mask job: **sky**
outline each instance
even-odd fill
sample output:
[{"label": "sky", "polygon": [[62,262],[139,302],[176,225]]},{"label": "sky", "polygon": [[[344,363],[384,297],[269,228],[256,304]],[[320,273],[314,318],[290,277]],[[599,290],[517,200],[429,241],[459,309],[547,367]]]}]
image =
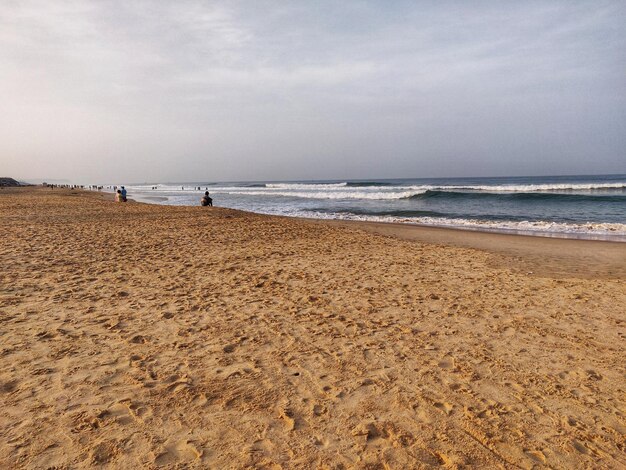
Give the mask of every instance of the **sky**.
[{"label": "sky", "polygon": [[503,176],[626,173],[626,1],[614,1],[352,1],[298,0],[286,1],[1,0],[0,13],[0,175],[25,180],[65,179],[77,183],[188,182],[477,176]]}]

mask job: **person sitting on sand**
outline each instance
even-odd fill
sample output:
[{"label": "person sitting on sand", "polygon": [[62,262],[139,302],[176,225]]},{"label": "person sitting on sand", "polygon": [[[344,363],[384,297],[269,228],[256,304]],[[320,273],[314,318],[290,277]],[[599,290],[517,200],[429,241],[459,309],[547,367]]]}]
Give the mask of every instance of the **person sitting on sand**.
[{"label": "person sitting on sand", "polygon": [[209,195],[209,193],[207,190],[204,195],[201,199],[201,205],[204,206],[212,206],[212,199]]}]

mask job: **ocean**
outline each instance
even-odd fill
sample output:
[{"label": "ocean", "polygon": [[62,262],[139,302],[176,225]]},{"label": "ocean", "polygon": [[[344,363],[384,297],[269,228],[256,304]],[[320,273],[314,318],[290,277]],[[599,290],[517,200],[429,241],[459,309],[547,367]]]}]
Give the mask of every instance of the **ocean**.
[{"label": "ocean", "polygon": [[209,191],[215,205],[259,213],[285,216],[401,223],[543,236],[585,238],[626,242],[626,175],[586,176],[495,177],[485,178],[427,178],[269,182],[236,182],[214,183],[203,182],[126,185],[130,197],[140,201],[171,205],[197,205],[205,190]]}]

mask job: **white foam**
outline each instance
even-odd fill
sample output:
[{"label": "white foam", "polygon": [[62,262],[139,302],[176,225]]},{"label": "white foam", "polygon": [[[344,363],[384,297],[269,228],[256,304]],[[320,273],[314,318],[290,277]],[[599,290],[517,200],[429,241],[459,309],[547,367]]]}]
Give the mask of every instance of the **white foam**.
[{"label": "white foam", "polygon": [[597,236],[603,238],[621,241],[626,241],[626,224],[618,223],[597,223],[593,222],[583,223],[567,223],[544,221],[500,221],[478,220],[458,218],[418,217],[372,216],[367,215],[308,212],[301,211],[288,215],[310,218],[351,220],[391,223],[417,224],[422,225],[469,229],[485,231],[514,232],[537,234],[547,234],[556,235],[560,234],[586,236],[590,238]]},{"label": "white foam", "polygon": [[324,188],[332,189],[339,188],[347,186],[347,182],[341,182],[339,183],[269,183],[265,185],[266,188],[271,189],[326,189]]},{"label": "white foam", "polygon": [[280,191],[276,190],[268,191],[248,190],[242,191],[238,189],[236,190],[218,190],[214,189],[214,193],[220,193],[234,195],[263,196],[272,196],[293,197],[305,199],[350,199],[373,200],[391,200],[407,198],[417,195],[425,193],[426,189],[415,190],[393,191],[373,191],[369,192],[365,191],[313,191],[309,192],[297,191]]}]

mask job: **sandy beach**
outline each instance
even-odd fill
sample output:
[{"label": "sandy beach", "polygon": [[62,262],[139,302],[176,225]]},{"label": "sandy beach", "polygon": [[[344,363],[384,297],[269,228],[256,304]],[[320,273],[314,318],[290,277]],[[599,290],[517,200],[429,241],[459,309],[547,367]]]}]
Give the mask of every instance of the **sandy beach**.
[{"label": "sandy beach", "polygon": [[0,468],[329,468],[626,468],[626,243],[548,239],[386,225],[312,221],[256,215],[227,209],[114,203],[112,195],[80,191],[21,188],[0,191]]}]

